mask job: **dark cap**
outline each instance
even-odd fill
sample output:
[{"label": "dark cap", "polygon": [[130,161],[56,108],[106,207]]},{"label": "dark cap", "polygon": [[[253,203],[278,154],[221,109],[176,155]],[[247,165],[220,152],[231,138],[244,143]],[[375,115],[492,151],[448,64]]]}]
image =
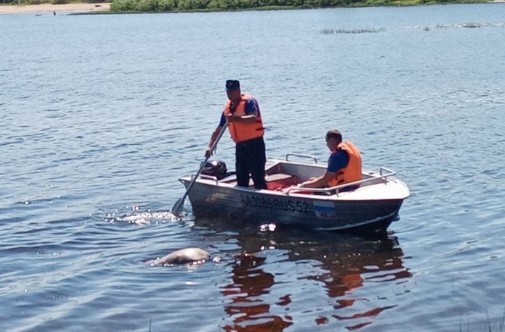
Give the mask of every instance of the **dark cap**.
[{"label": "dark cap", "polygon": [[227,91],[234,90],[239,90],[240,88],[240,84],[238,80],[227,80],[226,83],[226,89]]},{"label": "dark cap", "polygon": [[336,129],[331,129],[333,130],[329,130],[326,135],[326,140],[327,140],[331,138],[335,139],[340,142],[342,141],[342,135],[340,131]]}]

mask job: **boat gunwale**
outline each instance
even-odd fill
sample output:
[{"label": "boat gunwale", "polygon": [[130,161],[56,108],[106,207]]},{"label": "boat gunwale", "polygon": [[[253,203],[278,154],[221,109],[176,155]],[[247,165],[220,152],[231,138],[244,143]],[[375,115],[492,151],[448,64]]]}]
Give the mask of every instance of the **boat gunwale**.
[{"label": "boat gunwale", "polygon": [[[350,191],[341,191],[347,187],[359,185],[356,190],[379,184],[371,182],[381,181],[384,184],[393,183],[403,187],[406,193],[403,198],[397,199],[407,199],[410,195],[410,191],[408,187],[405,183],[395,176],[397,172],[385,167],[380,167],[378,171],[363,171],[362,174],[368,178],[353,182],[326,188],[298,188],[294,187],[289,189],[285,192],[267,189],[257,189],[246,187],[237,187],[234,182],[228,183],[226,178],[220,179],[211,175],[200,174],[196,181],[201,183],[219,187],[227,187],[239,191],[254,192],[260,194],[269,194],[279,196],[305,198],[321,200],[330,200],[335,201],[337,198],[342,199]],[[282,164],[287,164],[304,167],[325,169],[325,166],[316,163],[310,164],[287,160],[288,154],[285,160],[274,158],[267,160],[271,164],[266,167],[266,175],[269,176],[276,174],[282,174],[281,172],[275,173],[268,173],[272,170]],[[192,174],[180,179],[181,182],[186,181],[193,181],[194,175]],[[293,176],[292,174],[286,174]],[[375,200],[381,200],[380,198]]]}]

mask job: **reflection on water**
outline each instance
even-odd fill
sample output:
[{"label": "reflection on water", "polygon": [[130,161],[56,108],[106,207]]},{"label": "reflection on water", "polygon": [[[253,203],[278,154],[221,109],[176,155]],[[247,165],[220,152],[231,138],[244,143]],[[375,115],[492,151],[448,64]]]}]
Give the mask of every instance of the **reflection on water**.
[{"label": "reflection on water", "polygon": [[[262,227],[227,224],[220,220],[196,220],[195,225],[202,227],[207,227],[221,234],[225,233],[236,241],[240,251],[231,267],[230,281],[221,290],[224,297],[225,311],[231,320],[222,328],[226,331],[280,331],[295,323],[298,327],[307,324],[299,320],[310,318],[310,325],[336,324],[349,330],[356,330],[368,325],[385,310],[395,307],[397,305],[387,300],[387,283],[396,284],[411,277],[411,272],[404,266],[403,259],[404,255],[396,238],[392,235],[380,240],[322,232],[315,232],[296,228]],[[314,295],[321,294],[315,301]],[[382,297],[383,301],[376,301]]]},{"label": "reflection on water", "polygon": [[[262,296],[268,294],[269,290],[275,283],[275,275],[264,271],[261,267],[267,258],[261,257],[257,257],[253,254],[244,253],[238,258],[237,262],[233,268],[231,283],[222,288],[223,295],[228,299],[225,309],[226,314],[233,318],[233,323],[224,327],[225,331],[239,331],[247,329],[247,331],[278,331],[292,324],[290,316],[281,317],[270,313],[270,309],[271,305],[266,301],[262,299]],[[287,294],[282,304],[289,304],[290,300]]]}]

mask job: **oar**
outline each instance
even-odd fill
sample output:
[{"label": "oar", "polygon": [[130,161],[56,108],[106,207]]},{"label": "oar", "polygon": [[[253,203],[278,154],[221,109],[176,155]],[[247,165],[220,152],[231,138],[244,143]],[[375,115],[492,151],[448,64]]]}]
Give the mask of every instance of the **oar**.
[{"label": "oar", "polygon": [[[205,166],[207,162],[210,157],[210,155],[205,158],[205,159],[201,164],[201,165],[198,171],[189,184],[185,193],[181,199],[177,200],[173,207],[171,211],[171,213],[178,216],[183,210],[185,200],[189,193],[197,178],[198,177]],[[212,153],[216,147],[220,139],[225,131],[227,127],[227,123],[225,123],[225,124],[221,129],[218,135],[211,146],[210,145],[210,150]]]}]

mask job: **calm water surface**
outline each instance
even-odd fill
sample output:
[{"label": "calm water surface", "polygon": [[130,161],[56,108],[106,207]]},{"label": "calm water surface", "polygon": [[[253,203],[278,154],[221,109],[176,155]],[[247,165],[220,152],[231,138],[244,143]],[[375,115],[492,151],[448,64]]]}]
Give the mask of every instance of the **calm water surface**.
[{"label": "calm water surface", "polygon": [[[403,331],[412,328],[422,331],[495,331],[504,329],[505,305],[505,219],[504,194],[505,97],[505,4],[229,13],[86,16],[22,14],[0,16],[0,152],[3,157],[0,163],[0,331],[19,331]],[[315,154],[323,163],[327,155],[323,133],[336,126],[363,150],[365,168],[390,167],[409,185],[413,195],[403,204],[400,221],[392,224],[386,241],[287,228],[193,219],[189,203],[183,220],[173,221],[168,212],[185,191],[178,178],[196,171],[225,99],[224,80],[240,78],[244,90],[257,96],[265,118],[267,155],[279,158],[290,152]],[[149,267],[145,261],[191,245],[201,247],[222,258],[221,262],[191,267]],[[222,140],[216,156],[230,166],[234,164],[232,142],[227,138]]]}]

